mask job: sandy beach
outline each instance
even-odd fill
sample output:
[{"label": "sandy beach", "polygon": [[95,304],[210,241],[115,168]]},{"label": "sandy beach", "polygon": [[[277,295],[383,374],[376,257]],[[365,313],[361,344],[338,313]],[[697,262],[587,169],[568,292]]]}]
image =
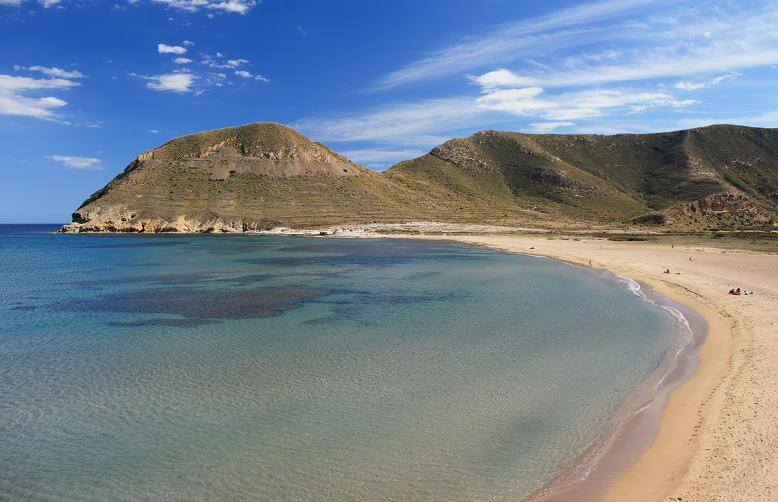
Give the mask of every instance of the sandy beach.
[{"label": "sandy beach", "polygon": [[[696,501],[743,501],[776,500],[778,493],[778,420],[778,348],[778,255],[709,247],[618,241],[580,237],[567,237],[499,235],[447,235],[425,236],[414,234],[403,237],[449,239],[503,250],[544,256],[586,266],[605,269],[651,286],[656,292],[698,312],[708,324],[708,335],[699,352],[699,364],[693,376],[673,390],[661,415],[658,431],[648,447],[610,485],[604,498],[613,501],[648,501],[671,500]],[[730,288],[738,288],[755,294],[736,296],[727,294]],[[350,232],[354,236],[376,236],[371,232]]]},{"label": "sandy beach", "polygon": [[[709,323],[709,335],[701,350],[699,367],[695,375],[672,392],[655,439],[650,446],[627,471],[614,482],[606,496],[606,500],[703,500],[774,500],[778,495],[778,458],[773,454],[778,448],[778,382],[773,378],[778,372],[778,255],[697,247],[676,247],[639,242],[619,242],[597,239],[550,239],[543,237],[485,236],[455,236],[455,240],[512,251],[546,256],[584,265],[605,268],[615,273],[649,284],[658,292],[699,312]],[[755,295],[733,296],[726,293],[736,286]]]}]

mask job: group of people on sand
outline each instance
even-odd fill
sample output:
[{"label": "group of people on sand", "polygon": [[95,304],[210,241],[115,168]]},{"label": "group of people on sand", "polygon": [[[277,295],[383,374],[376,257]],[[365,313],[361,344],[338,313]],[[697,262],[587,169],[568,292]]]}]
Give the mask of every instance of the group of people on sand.
[{"label": "group of people on sand", "polygon": [[730,290],[728,294],[733,295],[753,295],[754,293],[753,291],[749,292],[744,290],[741,293],[741,288],[737,287],[739,288],[734,289],[736,288],[730,289]]}]

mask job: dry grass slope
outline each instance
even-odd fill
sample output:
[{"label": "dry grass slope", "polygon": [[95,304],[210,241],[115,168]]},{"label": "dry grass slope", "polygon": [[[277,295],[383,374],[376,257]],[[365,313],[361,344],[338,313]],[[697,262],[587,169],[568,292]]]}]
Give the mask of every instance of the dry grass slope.
[{"label": "dry grass slope", "polygon": [[649,225],[693,230],[717,228],[768,228],[774,223],[778,202],[778,130],[728,126],[715,126],[676,132],[641,135],[535,135],[485,130],[469,137],[450,140],[418,159],[402,162],[381,173],[372,172],[291,129],[275,123],[258,123],[204,132],[175,139],[139,156],[113,181],[89,198],[74,214],[68,231],[122,231],[145,232],[174,231],[241,231],[283,226],[303,228],[376,222],[388,223],[417,220],[550,227]]}]

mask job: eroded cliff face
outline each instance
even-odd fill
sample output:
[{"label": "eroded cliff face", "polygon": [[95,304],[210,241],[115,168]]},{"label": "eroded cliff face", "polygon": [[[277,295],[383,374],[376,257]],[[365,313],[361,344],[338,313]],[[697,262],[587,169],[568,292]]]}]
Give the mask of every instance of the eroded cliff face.
[{"label": "eroded cliff face", "polygon": [[244,222],[240,220],[228,220],[220,218],[206,219],[194,219],[181,215],[174,219],[150,218],[142,218],[129,211],[122,211],[118,208],[113,207],[104,213],[88,213],[88,217],[74,216],[74,222],[62,227],[61,232],[66,233],[98,233],[102,232],[123,233],[239,233],[251,231],[265,230],[273,227],[253,222]]},{"label": "eroded cliff face", "polygon": [[770,228],[778,210],[778,130],[716,125],[692,130],[644,135],[533,135],[489,130],[443,143],[424,156],[398,164],[381,173],[374,173],[287,127],[272,123],[258,123],[190,135],[172,140],[137,157],[119,176],[84,202],[73,214],[73,222],[63,228],[63,232],[239,232],[265,230],[275,227],[319,228],[337,225],[429,221],[517,226],[618,227],[634,225],[692,230],[715,228]]},{"label": "eroded cliff face", "polygon": [[735,190],[708,196],[702,199],[672,207],[666,211],[668,217],[665,223],[672,226],[691,229],[708,228],[747,228],[751,226],[767,226],[773,217],[767,209]]}]

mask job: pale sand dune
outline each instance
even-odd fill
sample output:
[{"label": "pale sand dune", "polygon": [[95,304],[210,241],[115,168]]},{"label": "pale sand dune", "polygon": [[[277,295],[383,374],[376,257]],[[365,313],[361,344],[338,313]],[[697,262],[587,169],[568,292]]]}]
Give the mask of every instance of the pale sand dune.
[{"label": "pale sand dune", "polygon": [[[752,501],[778,499],[778,255],[693,247],[674,247],[637,242],[615,242],[604,240],[570,240],[505,236],[455,236],[456,240],[508,250],[547,256],[572,262],[606,268],[616,273],[649,283],[661,293],[690,306],[705,316],[710,325],[710,335],[702,349],[700,366],[695,376],[674,391],[664,412],[657,438],[633,466],[614,483],[605,499],[617,501],[631,500]],[[726,294],[733,286],[756,292],[753,296],[733,296]],[[661,273],[669,268],[672,274]]]}]

